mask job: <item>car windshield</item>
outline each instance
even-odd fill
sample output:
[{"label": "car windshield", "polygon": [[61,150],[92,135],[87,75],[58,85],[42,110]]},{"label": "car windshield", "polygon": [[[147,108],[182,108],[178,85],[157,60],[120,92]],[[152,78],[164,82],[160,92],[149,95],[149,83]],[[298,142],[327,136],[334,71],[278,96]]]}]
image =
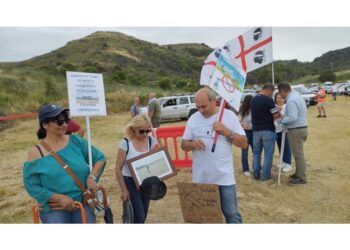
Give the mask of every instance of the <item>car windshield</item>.
[{"label": "car windshield", "polygon": [[159,106],[160,105],[162,105],[165,100],[166,99],[158,99]]}]

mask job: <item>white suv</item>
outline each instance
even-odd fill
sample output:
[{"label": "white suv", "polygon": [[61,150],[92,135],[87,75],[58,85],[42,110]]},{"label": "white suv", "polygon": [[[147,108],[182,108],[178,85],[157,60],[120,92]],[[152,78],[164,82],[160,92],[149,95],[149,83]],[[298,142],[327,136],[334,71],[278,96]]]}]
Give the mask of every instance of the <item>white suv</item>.
[{"label": "white suv", "polygon": [[[197,110],[194,99],[194,95],[179,95],[177,96],[173,96],[163,97],[158,99],[158,103],[160,104],[161,110],[161,120],[182,119],[187,119],[193,114],[197,111]],[[149,111],[147,111],[147,107],[142,107],[140,112],[145,114]]]},{"label": "white suv", "polygon": [[183,95],[179,96],[173,96],[161,98],[157,99],[161,107],[161,119],[163,120],[174,119],[187,119],[193,114],[197,111],[197,110],[194,99],[194,95]]},{"label": "white suv", "polygon": [[292,85],[291,88],[299,93],[305,100],[307,106],[312,105],[316,105],[317,103],[317,98],[315,94],[314,94],[308,89],[302,85]]}]

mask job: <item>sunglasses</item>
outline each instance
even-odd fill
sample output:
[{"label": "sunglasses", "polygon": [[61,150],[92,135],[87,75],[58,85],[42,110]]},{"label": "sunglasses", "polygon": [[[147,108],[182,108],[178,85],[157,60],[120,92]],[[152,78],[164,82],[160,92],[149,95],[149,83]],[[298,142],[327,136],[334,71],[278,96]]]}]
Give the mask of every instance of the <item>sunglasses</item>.
[{"label": "sunglasses", "polygon": [[146,129],[139,129],[141,130],[137,130],[139,134],[145,134],[146,133],[147,134],[151,132],[151,130],[150,129],[144,130]]},{"label": "sunglasses", "polygon": [[64,119],[60,118],[54,118],[51,120],[49,121],[55,123],[59,126],[61,126],[65,123],[66,124],[68,124],[69,120],[70,119],[62,118]]}]

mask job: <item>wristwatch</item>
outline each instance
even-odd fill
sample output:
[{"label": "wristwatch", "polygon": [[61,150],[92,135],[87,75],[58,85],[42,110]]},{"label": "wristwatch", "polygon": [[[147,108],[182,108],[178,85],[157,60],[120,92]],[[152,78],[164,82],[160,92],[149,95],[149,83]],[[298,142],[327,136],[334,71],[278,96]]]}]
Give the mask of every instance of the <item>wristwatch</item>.
[{"label": "wristwatch", "polygon": [[233,141],[234,133],[231,131],[230,135],[226,138],[231,142]]},{"label": "wristwatch", "polygon": [[97,177],[92,174],[89,174],[88,178],[90,178],[96,182],[97,181]]}]

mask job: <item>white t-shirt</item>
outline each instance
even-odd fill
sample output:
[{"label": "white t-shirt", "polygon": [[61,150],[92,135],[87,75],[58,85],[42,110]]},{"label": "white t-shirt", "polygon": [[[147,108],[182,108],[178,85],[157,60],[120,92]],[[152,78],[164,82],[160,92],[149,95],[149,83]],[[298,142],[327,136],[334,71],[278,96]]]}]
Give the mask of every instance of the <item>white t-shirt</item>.
[{"label": "white t-shirt", "polygon": [[[190,140],[201,139],[205,144],[205,151],[193,150],[192,155],[193,164],[192,169],[192,181],[195,183],[201,183],[223,185],[231,185],[235,184],[233,165],[232,147],[232,143],[228,141],[226,137],[220,134],[216,143],[216,148],[214,153],[211,152],[213,141],[212,132],[213,134],[213,124],[217,119],[218,113],[206,119],[200,112],[197,112],[191,116],[187,123],[183,138],[185,140]],[[246,135],[241,125],[237,116],[232,111],[225,109],[222,121],[225,126],[233,132],[242,135]]]},{"label": "white t-shirt", "polygon": [[251,119],[252,119],[250,111],[248,115],[246,115],[242,120],[242,115],[240,114],[239,113],[238,117],[241,123],[245,123],[247,126],[248,127],[244,130],[252,130],[252,123]]},{"label": "white t-shirt", "polygon": [[[275,132],[278,133],[282,132],[282,128],[280,123],[281,119],[280,117],[278,120],[277,118],[274,122],[275,126]],[[285,112],[286,105],[285,103],[282,107],[281,112],[280,110],[281,116],[284,116]]]},{"label": "white t-shirt", "polygon": [[[127,164],[127,160],[128,160],[135,157],[145,153],[149,152],[152,147],[157,144],[158,144],[155,138],[153,137],[151,137],[151,146],[149,149],[149,144],[148,140],[149,140],[147,137],[147,144],[148,150],[143,152],[140,152],[135,149],[131,140],[127,140],[129,141],[129,151],[124,162],[123,168],[122,171],[123,176],[133,177],[132,176],[132,175]],[[122,150],[127,151],[127,143],[125,139],[123,138],[120,143],[119,148],[124,149]]]}]

